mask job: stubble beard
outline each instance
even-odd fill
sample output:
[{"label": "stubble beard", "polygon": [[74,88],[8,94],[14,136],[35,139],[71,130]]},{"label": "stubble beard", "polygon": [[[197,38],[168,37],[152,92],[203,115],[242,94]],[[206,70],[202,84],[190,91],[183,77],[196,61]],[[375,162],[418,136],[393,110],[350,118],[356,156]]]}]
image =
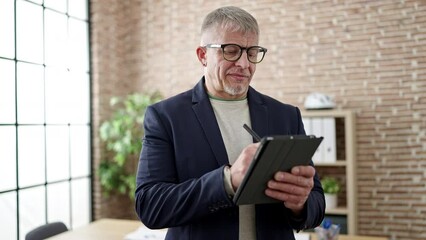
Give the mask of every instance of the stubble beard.
[{"label": "stubble beard", "polygon": [[227,85],[224,86],[224,91],[228,94],[232,96],[242,95],[243,94],[247,92],[248,88],[248,86],[238,86],[234,87],[227,84]]}]

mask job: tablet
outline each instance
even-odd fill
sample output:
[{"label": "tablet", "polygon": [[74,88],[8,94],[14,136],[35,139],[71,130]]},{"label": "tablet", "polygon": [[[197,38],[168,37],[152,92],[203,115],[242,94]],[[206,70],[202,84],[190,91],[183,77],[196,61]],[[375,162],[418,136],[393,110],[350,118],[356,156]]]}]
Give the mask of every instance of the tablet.
[{"label": "tablet", "polygon": [[235,194],[233,200],[236,205],[274,203],[280,201],[272,198],[265,195],[265,191],[268,181],[273,178],[274,174],[278,171],[290,171],[292,167],[300,165],[309,165],[313,155],[323,139],[323,137],[319,137],[302,135],[288,136],[271,136],[262,138],[261,143],[247,172]]}]

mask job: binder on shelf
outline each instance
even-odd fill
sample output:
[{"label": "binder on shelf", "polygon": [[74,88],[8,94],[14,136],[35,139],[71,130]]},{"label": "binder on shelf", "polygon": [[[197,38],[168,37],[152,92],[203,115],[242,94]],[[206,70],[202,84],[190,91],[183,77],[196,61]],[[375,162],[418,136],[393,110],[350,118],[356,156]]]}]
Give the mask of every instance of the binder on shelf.
[{"label": "binder on shelf", "polygon": [[322,119],[323,127],[323,134],[324,140],[322,144],[323,146],[323,162],[330,163],[335,163],[337,159],[336,154],[336,127],[335,118],[331,117],[327,117]]},{"label": "binder on shelf", "polygon": [[[311,129],[312,135],[319,136],[323,136],[323,123],[322,118],[317,117],[313,117],[312,119],[311,117]],[[316,163],[320,163],[324,162],[324,144],[320,144],[312,158],[313,162]]]},{"label": "binder on shelf", "polygon": [[262,138],[260,145],[248,170],[241,184],[237,190],[233,200],[237,205],[252,204],[274,203],[279,201],[265,195],[264,191],[265,191],[268,181],[273,179],[274,174],[278,171],[290,171],[292,167],[302,165],[309,165],[313,154],[323,139],[322,137],[299,135],[294,136],[271,136]]}]

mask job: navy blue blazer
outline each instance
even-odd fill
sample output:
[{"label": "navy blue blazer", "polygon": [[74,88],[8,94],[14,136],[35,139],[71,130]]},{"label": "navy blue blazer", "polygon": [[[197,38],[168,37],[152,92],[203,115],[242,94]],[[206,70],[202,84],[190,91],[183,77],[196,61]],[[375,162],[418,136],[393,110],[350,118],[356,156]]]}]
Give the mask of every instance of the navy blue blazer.
[{"label": "navy blue blazer", "polygon": [[[145,116],[143,145],[140,157],[137,175],[137,188],[135,194],[135,203],[136,211],[143,224],[152,229],[169,228],[166,239],[183,240],[197,239],[204,240],[213,240],[238,239],[238,208],[227,195],[224,185],[223,174],[223,167],[229,163],[226,151],[217,121],[204,86],[204,77],[194,88],[148,107]],[[320,224],[324,216],[325,205],[323,192],[318,176],[315,176],[313,189],[305,205],[305,210],[302,218],[298,219],[293,218],[290,211],[281,203],[255,205],[257,240],[294,239],[293,230],[298,230],[315,227]],[[250,87],[248,93],[248,102],[252,127],[260,136],[284,134],[294,135],[305,134],[299,109],[283,103],[261,94]]]}]

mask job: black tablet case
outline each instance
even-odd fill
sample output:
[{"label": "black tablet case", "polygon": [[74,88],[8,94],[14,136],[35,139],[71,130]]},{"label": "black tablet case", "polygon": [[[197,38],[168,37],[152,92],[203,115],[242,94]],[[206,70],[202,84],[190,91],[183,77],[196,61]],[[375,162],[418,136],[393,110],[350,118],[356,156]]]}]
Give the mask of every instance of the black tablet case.
[{"label": "black tablet case", "polygon": [[323,139],[323,137],[308,136],[302,135],[297,135],[295,136],[272,136],[262,138],[261,143],[247,172],[233,199],[234,203],[238,205],[251,204],[255,204],[274,203],[279,201],[266,196],[264,192],[268,181],[273,178],[274,174],[278,171],[290,171],[292,167],[299,165],[309,165],[313,155]]}]

